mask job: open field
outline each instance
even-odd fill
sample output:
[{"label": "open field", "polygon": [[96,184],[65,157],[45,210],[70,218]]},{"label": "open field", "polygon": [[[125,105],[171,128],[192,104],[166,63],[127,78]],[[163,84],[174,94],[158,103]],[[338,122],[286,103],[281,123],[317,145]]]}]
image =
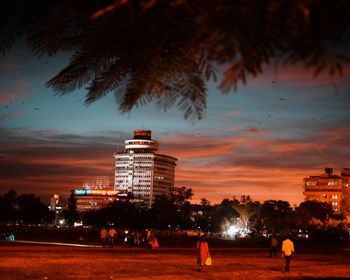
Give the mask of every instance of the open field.
[{"label": "open field", "polygon": [[197,272],[196,267],[196,254],[194,249],[186,248],[162,248],[155,250],[123,248],[79,247],[23,244],[4,242],[0,242],[0,280],[29,279],[139,279],[172,279],[176,280],[185,279],[308,279],[322,278],[338,279],[350,277],[350,250],[329,252],[322,250],[306,250],[296,253],[291,263],[291,272],[283,273],[284,262],[280,256],[276,259],[269,259],[267,250],[250,248],[232,248],[228,249],[220,248],[212,249],[211,253],[213,261],[213,266],[208,268],[206,272]]}]

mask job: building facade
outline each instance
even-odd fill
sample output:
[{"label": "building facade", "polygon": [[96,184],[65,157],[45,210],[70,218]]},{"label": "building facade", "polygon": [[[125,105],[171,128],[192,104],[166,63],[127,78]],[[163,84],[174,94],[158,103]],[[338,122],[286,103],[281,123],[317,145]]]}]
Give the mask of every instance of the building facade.
[{"label": "building facade", "polygon": [[333,210],[338,213],[342,212],[342,204],[345,204],[348,199],[348,191],[350,180],[350,168],[346,168],[342,169],[340,175],[333,174],[333,168],[325,168],[325,173],[320,175],[307,177],[303,179],[304,185],[304,192],[305,200],[316,200],[322,202],[326,202],[332,205]]},{"label": "building facade", "polygon": [[50,199],[50,203],[49,210],[53,211],[57,214],[58,213],[62,210],[62,205],[59,204],[60,200],[60,198],[58,194],[54,194]]},{"label": "building facade", "polygon": [[74,196],[76,200],[77,211],[80,212],[90,211],[94,210],[98,210],[102,208],[107,207],[109,203],[111,203],[117,200],[117,196],[118,192],[114,190],[103,190],[97,189],[93,190],[89,189],[77,189],[75,190],[74,191]]},{"label": "building facade", "polygon": [[109,176],[96,176],[86,179],[83,183],[82,188],[84,189],[103,190],[108,190],[112,188],[113,190],[113,177],[110,178]]},{"label": "building facade", "polygon": [[133,139],[125,140],[125,151],[114,154],[115,162],[115,190],[119,192],[119,197],[128,197],[136,201],[139,201],[150,207],[154,201],[156,195],[169,195],[174,187],[176,158],[166,155],[155,153],[158,149],[158,142],[151,139],[151,130],[135,130]]},{"label": "building facade", "polygon": [[113,202],[118,199],[117,194],[119,193],[114,190],[112,181],[109,176],[97,176],[91,177],[86,179],[82,184],[82,188],[74,190],[74,197],[76,200],[77,211],[80,212],[96,210],[103,208],[108,206],[108,204]]}]

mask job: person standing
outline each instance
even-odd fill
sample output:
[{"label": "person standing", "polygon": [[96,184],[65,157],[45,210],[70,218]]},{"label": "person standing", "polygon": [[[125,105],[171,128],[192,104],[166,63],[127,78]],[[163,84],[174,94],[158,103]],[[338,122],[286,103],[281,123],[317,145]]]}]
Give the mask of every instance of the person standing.
[{"label": "person standing", "polygon": [[154,235],[154,234],[153,230],[149,229],[151,230],[147,230],[146,233],[147,243],[148,241],[147,248],[149,249],[153,249]]},{"label": "person standing", "polygon": [[290,271],[290,265],[291,257],[294,252],[294,245],[292,241],[288,238],[286,238],[282,243],[282,259],[284,256],[285,260],[285,272]]},{"label": "person standing", "polygon": [[117,232],[115,228],[111,227],[108,231],[109,245],[112,249],[113,248],[114,242],[117,236]]},{"label": "person standing", "polygon": [[270,240],[270,258],[274,257],[275,258],[277,257],[277,253],[278,241],[274,235],[271,235]]},{"label": "person standing", "polygon": [[199,239],[197,243],[197,266],[199,267],[199,271],[205,271],[205,269],[207,265],[211,265],[211,259],[209,251],[208,243],[205,241],[205,237],[203,234]]},{"label": "person standing", "polygon": [[108,234],[107,231],[108,230],[104,227],[103,226],[100,230],[100,236],[103,248],[104,247],[105,247]]}]

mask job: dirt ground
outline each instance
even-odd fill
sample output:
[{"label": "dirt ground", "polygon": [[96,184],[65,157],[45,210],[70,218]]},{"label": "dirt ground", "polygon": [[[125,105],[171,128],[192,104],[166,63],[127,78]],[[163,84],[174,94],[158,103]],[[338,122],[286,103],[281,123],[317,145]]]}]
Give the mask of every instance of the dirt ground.
[{"label": "dirt ground", "polygon": [[260,249],[233,248],[229,249],[211,249],[213,265],[204,272],[198,272],[196,268],[196,253],[194,249],[183,248],[171,249],[162,248],[154,250],[122,248],[89,248],[65,246],[39,245],[29,245],[4,242],[0,242],[0,280],[45,279],[134,279],[138,280],[145,279],[163,279],[167,280],[198,279],[317,279],[350,279],[350,251],[343,251],[327,252],[322,250],[297,252],[292,259],[290,272],[283,272],[284,262],[280,255],[275,259],[268,258],[268,251]]}]

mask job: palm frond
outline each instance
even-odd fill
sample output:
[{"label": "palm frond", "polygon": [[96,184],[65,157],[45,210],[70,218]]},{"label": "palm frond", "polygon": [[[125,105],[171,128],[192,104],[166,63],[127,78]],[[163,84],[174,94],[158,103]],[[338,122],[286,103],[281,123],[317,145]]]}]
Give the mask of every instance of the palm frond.
[{"label": "palm frond", "polygon": [[27,16],[28,10],[30,10],[30,6],[24,1],[11,1],[4,3],[0,4],[0,53],[5,54],[5,52],[9,50],[13,46],[15,42],[25,31],[28,17]]}]

